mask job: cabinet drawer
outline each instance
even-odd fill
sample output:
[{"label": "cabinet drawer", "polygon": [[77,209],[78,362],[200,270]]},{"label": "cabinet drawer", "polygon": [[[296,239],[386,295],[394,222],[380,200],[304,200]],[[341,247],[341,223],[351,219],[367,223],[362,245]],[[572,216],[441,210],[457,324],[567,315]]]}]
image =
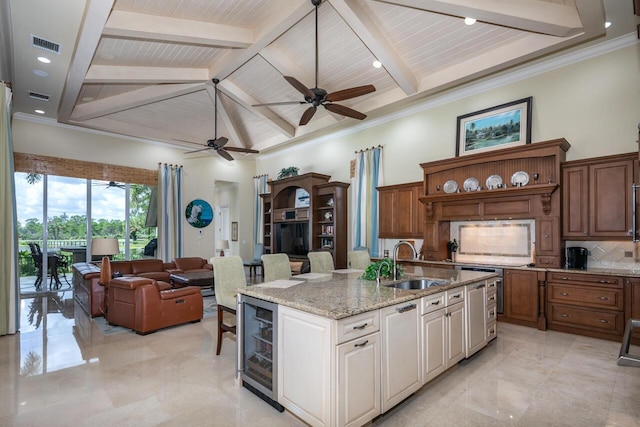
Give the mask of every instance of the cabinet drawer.
[{"label": "cabinet drawer", "polygon": [[549,283],[549,301],[555,303],[572,304],[589,307],[600,308],[615,310],[623,310],[623,289],[604,288],[593,286],[584,286],[565,284]]},{"label": "cabinet drawer", "polygon": [[488,306],[487,307],[486,315],[487,323],[488,324],[497,320],[497,306],[495,303]]},{"label": "cabinet drawer", "polygon": [[426,296],[421,298],[421,315],[429,313],[445,307],[445,292],[441,292],[439,293]]},{"label": "cabinet drawer", "polygon": [[445,298],[446,306],[450,306],[457,303],[464,301],[465,289],[463,286],[458,288],[445,291]]},{"label": "cabinet drawer", "polygon": [[548,276],[548,282],[573,282],[579,284],[591,284],[603,286],[622,287],[622,279],[617,276],[596,275],[590,274],[585,274],[566,272],[550,272]]},{"label": "cabinet drawer", "polygon": [[492,323],[487,325],[487,341],[491,341],[493,339],[497,337],[497,323],[493,322],[495,323]]},{"label": "cabinet drawer", "polygon": [[489,292],[488,290],[486,298],[487,305],[496,304],[497,302],[497,293],[498,292],[494,291]]},{"label": "cabinet drawer", "polygon": [[588,308],[582,308],[551,303],[549,306],[549,318],[551,323],[596,331],[612,333],[619,335],[623,333],[624,316],[622,312],[607,311]]},{"label": "cabinet drawer", "polygon": [[487,294],[489,294],[492,292],[497,292],[498,282],[499,279],[488,279],[487,282],[486,286],[487,288]]},{"label": "cabinet drawer", "polygon": [[358,315],[343,319],[337,322],[337,332],[336,336],[337,344],[343,343],[353,339],[358,338],[373,332],[379,331],[380,325],[379,310],[374,310],[369,312],[363,313]]}]

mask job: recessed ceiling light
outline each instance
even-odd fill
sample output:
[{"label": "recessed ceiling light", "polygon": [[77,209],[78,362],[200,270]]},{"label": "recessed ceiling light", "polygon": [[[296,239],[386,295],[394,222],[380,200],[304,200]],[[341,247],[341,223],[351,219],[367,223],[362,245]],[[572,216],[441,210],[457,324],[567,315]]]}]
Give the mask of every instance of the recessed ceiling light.
[{"label": "recessed ceiling light", "polygon": [[37,112],[35,113],[41,114],[45,114],[45,111],[38,109],[33,111]]},{"label": "recessed ceiling light", "polygon": [[610,21],[606,21],[604,26],[606,27],[604,28],[609,28],[612,24]]},{"label": "recessed ceiling light", "polygon": [[48,77],[49,75],[48,73],[42,70],[34,69],[32,73],[39,77]]},{"label": "recessed ceiling light", "polygon": [[472,25],[476,23],[476,19],[475,18],[467,17],[464,19],[464,23],[467,25]]},{"label": "recessed ceiling light", "polygon": [[48,64],[52,61],[51,60],[45,57],[40,56],[40,57],[36,58],[39,59],[37,60],[43,63]]},{"label": "recessed ceiling light", "polygon": [[380,68],[382,67],[382,63],[378,60],[374,60],[376,61],[373,61],[373,67],[376,68]]}]

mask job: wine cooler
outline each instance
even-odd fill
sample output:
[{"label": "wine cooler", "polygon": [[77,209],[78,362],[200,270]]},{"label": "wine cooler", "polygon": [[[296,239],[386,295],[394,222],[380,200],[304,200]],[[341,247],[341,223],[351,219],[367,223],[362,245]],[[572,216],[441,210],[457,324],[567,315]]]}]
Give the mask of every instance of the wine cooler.
[{"label": "wine cooler", "polygon": [[244,386],[280,411],[285,410],[277,401],[277,304],[250,297],[242,294],[239,299],[240,305],[239,326],[240,330],[239,343],[239,365],[240,377]]}]

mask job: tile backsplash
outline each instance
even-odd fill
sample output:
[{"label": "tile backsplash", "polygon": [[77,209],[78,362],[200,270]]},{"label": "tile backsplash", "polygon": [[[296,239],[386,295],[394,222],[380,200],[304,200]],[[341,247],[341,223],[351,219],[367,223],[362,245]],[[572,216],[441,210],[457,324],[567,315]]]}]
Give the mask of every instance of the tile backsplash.
[{"label": "tile backsplash", "polygon": [[588,268],[618,269],[631,270],[640,270],[640,250],[639,243],[634,243],[630,241],[566,241],[564,246],[569,247],[577,246],[586,248],[589,252],[587,264]]}]

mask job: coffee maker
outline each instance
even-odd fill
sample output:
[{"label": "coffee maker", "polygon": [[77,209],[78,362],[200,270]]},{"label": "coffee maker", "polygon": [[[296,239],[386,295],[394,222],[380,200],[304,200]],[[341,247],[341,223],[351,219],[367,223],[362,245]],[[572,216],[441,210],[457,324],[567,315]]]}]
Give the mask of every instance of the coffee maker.
[{"label": "coffee maker", "polygon": [[453,241],[449,241],[447,244],[448,257],[451,261],[455,262],[455,256],[458,248],[458,244],[455,238]]},{"label": "coffee maker", "polygon": [[565,253],[565,265],[567,269],[575,269],[586,270],[587,268],[588,250],[583,247],[567,247]]}]

